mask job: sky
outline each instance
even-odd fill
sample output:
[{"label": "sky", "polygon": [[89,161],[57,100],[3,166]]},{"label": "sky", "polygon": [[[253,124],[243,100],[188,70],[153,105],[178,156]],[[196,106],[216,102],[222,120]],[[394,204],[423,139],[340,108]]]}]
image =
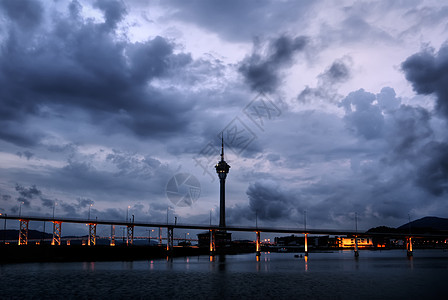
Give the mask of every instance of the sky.
[{"label": "sky", "polygon": [[[308,228],[355,229],[355,215],[362,230],[382,225],[394,227],[425,216],[448,217],[448,43],[448,4],[443,1],[267,1],[160,1],[138,0],[122,1],[2,0],[0,9],[0,213],[81,218],[124,221],[133,214],[137,222],[171,222],[199,224],[219,223],[219,182],[214,166],[220,158],[221,136],[225,143],[225,159],[231,167],[226,182],[226,225],[252,225],[303,228],[305,218]],[[86,228],[67,225],[69,232],[80,232]],[[42,229],[42,224],[35,224],[33,229]]]}]

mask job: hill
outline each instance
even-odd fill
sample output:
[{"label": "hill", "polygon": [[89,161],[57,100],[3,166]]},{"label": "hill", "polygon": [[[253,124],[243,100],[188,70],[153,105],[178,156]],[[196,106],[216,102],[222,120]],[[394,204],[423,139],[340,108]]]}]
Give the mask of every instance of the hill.
[{"label": "hill", "polygon": [[425,231],[448,231],[448,220],[447,218],[443,218],[428,216],[405,224],[397,228],[398,230],[403,231],[411,229],[411,231],[417,230],[420,231],[424,230]]},{"label": "hill", "polygon": [[[0,240],[18,240],[19,232],[18,230],[14,230],[8,229],[6,230],[0,230]],[[52,234],[46,233],[40,232],[42,231],[33,230],[29,230],[28,233],[28,239],[50,239],[52,238]]]}]

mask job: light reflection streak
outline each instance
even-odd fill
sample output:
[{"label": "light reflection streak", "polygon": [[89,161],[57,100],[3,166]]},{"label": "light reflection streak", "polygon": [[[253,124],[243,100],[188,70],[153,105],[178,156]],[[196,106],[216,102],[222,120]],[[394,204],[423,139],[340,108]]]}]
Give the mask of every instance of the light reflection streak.
[{"label": "light reflection streak", "polygon": [[413,260],[413,256],[408,256],[409,265],[411,270],[415,269],[414,268]]},{"label": "light reflection streak", "polygon": [[305,272],[309,271],[308,270],[308,256],[304,256],[305,264]]}]

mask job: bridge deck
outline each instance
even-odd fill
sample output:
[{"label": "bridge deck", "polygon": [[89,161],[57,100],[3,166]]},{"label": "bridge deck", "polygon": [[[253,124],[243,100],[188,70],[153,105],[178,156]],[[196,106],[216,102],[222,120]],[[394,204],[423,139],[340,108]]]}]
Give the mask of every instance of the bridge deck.
[{"label": "bridge deck", "polygon": [[426,238],[430,237],[439,238],[444,238],[448,237],[448,232],[439,234],[417,233],[407,233],[385,232],[381,233],[369,232],[359,232],[352,230],[315,229],[293,228],[269,227],[234,226],[221,227],[214,225],[186,224],[161,223],[153,222],[125,222],[114,220],[80,219],[82,218],[59,218],[36,216],[20,216],[0,215],[0,219],[37,221],[56,222],[71,223],[86,224],[109,225],[124,226],[147,227],[153,227],[200,230],[222,230],[244,232],[253,232],[278,233],[306,234],[327,235],[336,235],[340,236],[345,235],[370,236],[405,237],[410,237],[408,236]]}]

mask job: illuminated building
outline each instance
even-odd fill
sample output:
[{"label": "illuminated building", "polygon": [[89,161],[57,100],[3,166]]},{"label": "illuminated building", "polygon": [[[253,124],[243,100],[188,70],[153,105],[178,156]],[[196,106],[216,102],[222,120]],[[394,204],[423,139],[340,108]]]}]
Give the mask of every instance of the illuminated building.
[{"label": "illuminated building", "polygon": [[[358,237],[357,240],[358,244],[358,248],[373,248],[374,246],[373,241],[371,237]],[[339,239],[340,247],[345,248],[354,248],[355,246],[355,237],[340,237]]]}]

